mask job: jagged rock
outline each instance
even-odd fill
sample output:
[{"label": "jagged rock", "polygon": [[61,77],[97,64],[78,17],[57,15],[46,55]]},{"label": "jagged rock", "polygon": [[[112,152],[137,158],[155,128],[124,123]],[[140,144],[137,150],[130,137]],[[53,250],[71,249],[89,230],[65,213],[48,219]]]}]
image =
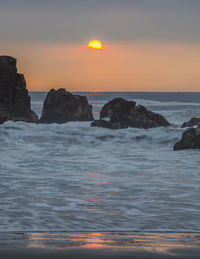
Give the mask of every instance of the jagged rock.
[{"label": "jagged rock", "polygon": [[61,89],[57,90],[51,89],[48,93],[43,106],[42,116],[40,120],[41,123],[65,123],[71,121],[92,121],[93,119],[92,109],[92,105],[89,105],[88,102],[87,97],[84,96],[74,95],[68,92],[64,89]]},{"label": "jagged rock", "polygon": [[[90,125],[93,127],[101,127],[113,129],[119,129],[131,127],[138,128],[146,128],[144,129],[151,128],[161,126],[169,126],[170,124],[169,123],[162,115],[158,114],[152,112],[147,110],[144,106],[140,105],[136,106],[136,103],[132,101],[128,101],[122,98],[116,98],[105,104],[100,113],[100,120],[96,120]],[[107,121],[103,120],[103,118],[108,118],[111,120]]]},{"label": "jagged rock", "polygon": [[7,120],[17,121],[34,122],[38,122],[37,115],[31,110],[30,99],[28,92],[26,88],[26,83],[23,74],[17,73],[16,63],[16,59],[12,57],[6,56],[0,56],[0,124]]},{"label": "jagged rock", "polygon": [[195,128],[190,128],[185,131],[182,135],[182,139],[174,145],[174,150],[192,149],[200,148],[200,126],[199,126]]},{"label": "jagged rock", "polygon": [[181,127],[181,128],[188,127],[192,127],[197,125],[200,124],[200,118],[192,118],[192,119],[188,121],[183,123]]}]

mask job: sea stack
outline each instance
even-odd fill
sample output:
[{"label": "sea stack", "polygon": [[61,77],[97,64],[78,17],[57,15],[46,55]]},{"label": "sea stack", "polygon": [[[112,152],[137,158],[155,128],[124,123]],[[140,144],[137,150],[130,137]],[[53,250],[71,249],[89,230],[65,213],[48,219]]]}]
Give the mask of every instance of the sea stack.
[{"label": "sea stack", "polygon": [[[132,101],[128,101],[122,98],[116,98],[105,104],[100,113],[100,120],[96,120],[90,125],[93,127],[101,127],[113,129],[121,129],[130,127],[139,128],[144,128],[144,129],[162,126],[168,126],[170,125],[168,121],[161,115],[150,111],[145,108],[144,106],[140,105],[136,106],[136,102]],[[103,119],[104,118],[108,118],[109,120],[108,121]]]},{"label": "sea stack", "polygon": [[89,105],[88,101],[86,96],[73,95],[72,93],[68,92],[64,89],[60,89],[56,90],[55,89],[51,89],[48,93],[46,98],[44,102],[42,114],[40,121],[40,123],[56,123],[60,124],[65,123],[71,121],[92,121],[93,119],[92,109],[92,105]]},{"label": "sea stack", "polygon": [[0,56],[0,123],[9,120],[15,121],[34,122],[38,122],[38,118],[36,114],[31,110],[30,97],[26,88],[26,82],[23,74],[17,73],[17,69],[16,64],[17,62],[15,58],[8,56]]},{"label": "sea stack", "polygon": [[190,128],[183,132],[181,140],[174,145],[174,149],[175,151],[179,150],[190,149],[199,149],[200,147],[200,124],[199,126]]}]

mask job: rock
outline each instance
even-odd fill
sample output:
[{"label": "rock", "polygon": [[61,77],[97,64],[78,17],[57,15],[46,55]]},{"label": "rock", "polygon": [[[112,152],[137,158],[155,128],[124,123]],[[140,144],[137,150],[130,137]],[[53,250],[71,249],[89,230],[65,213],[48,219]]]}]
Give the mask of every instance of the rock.
[{"label": "rock", "polygon": [[100,119],[107,117],[110,118],[115,119],[115,116],[117,120],[118,120],[123,118],[124,114],[130,112],[136,106],[136,102],[130,101],[126,101],[125,99],[121,98],[116,98],[105,104],[100,113]]},{"label": "rock", "polygon": [[94,120],[91,124],[92,127],[100,127],[112,129],[119,129],[128,128],[128,126],[123,124],[122,122],[115,122],[103,120]]},{"label": "rock", "polygon": [[186,122],[184,122],[182,126],[181,127],[181,128],[188,127],[192,127],[197,125],[200,124],[200,118],[192,118],[192,119]]},{"label": "rock", "polygon": [[[144,129],[151,128],[161,126],[169,126],[170,124],[169,123],[162,115],[158,114],[152,112],[147,110],[144,106],[140,105],[136,106],[136,103],[132,101],[128,101],[122,98],[116,98],[105,104],[100,113],[100,120],[96,120],[90,125],[93,127],[101,127],[113,129],[121,129],[130,127],[139,128],[146,128]],[[107,121],[103,120],[103,118],[108,118],[111,120]]]},{"label": "rock", "polygon": [[71,121],[92,121],[93,119],[92,109],[92,105],[89,105],[88,102],[87,97],[84,96],[74,95],[68,92],[64,89],[60,89],[56,91],[57,90],[51,89],[48,93],[43,106],[42,116],[40,120],[40,123],[65,123]]},{"label": "rock", "polygon": [[31,110],[30,99],[28,92],[26,88],[26,84],[24,76],[21,74],[17,73],[16,63],[16,59],[8,56],[0,56],[0,123],[1,123],[7,120],[17,121],[34,122],[38,122],[37,115]]},{"label": "rock", "polygon": [[8,112],[6,112],[1,106],[0,109],[0,124],[2,124],[6,121],[8,120],[9,116]]},{"label": "rock", "polygon": [[190,128],[185,131],[182,135],[182,139],[174,145],[174,150],[192,149],[200,148],[200,126],[199,126],[195,128]]}]

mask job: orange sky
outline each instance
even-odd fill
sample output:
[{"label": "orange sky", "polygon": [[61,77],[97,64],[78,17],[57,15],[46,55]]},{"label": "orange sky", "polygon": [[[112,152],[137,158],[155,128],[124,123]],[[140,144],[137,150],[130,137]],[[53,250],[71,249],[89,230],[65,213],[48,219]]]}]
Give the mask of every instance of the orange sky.
[{"label": "orange sky", "polygon": [[200,91],[200,46],[189,44],[153,42],[139,42],[133,41],[131,42],[110,42],[106,44],[106,48],[100,52],[83,47],[88,42],[78,45],[63,44],[31,43],[23,44],[15,46],[11,44],[6,44],[1,52],[3,54],[8,54],[18,58],[18,71],[25,74],[27,82],[27,88],[30,90],[48,90],[51,88],[58,88],[63,87],[70,91]]}]

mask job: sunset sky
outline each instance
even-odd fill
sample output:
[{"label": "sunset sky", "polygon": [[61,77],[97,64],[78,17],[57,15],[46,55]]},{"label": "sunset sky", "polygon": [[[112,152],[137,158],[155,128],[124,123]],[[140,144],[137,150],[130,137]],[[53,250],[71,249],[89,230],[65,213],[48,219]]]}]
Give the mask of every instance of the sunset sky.
[{"label": "sunset sky", "polygon": [[[25,74],[28,90],[48,90],[53,87],[58,88],[63,87],[70,91],[200,91],[200,0],[194,0],[63,0],[0,0],[0,55],[10,55],[17,58],[19,71]],[[102,50],[94,50],[86,47],[89,41],[98,39],[104,46]]]}]

